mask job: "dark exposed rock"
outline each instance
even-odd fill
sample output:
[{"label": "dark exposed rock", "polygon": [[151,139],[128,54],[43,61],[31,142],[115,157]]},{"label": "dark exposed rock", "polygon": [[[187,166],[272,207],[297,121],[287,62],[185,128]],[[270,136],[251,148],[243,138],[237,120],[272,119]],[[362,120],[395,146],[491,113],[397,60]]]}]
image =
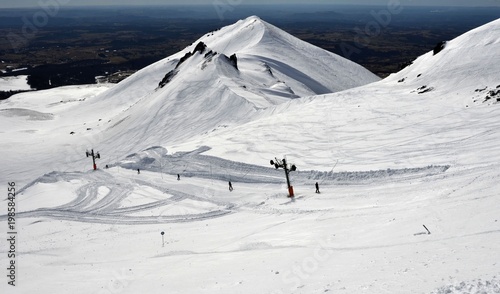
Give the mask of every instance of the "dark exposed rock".
[{"label": "dark exposed rock", "polygon": [[207,64],[211,62],[214,56],[218,53],[211,50],[210,51],[206,53],[204,57],[205,59],[205,60],[201,67],[202,70],[206,68]]},{"label": "dark exposed rock", "polygon": [[196,46],[193,52],[189,52],[187,53],[180,59],[175,68],[177,69],[179,66],[192,56],[197,52],[198,52],[201,54],[204,52],[207,47],[203,42],[199,42]]},{"label": "dark exposed rock", "polygon": [[14,95],[17,94],[25,92],[28,92],[32,90],[11,90],[9,91],[0,91],[0,100],[4,100],[9,98]]},{"label": "dark exposed rock", "polygon": [[[193,52],[187,52],[178,62],[175,67],[175,69],[167,73],[164,77],[159,83],[159,87],[162,88],[173,79],[173,78],[178,72],[177,68],[197,52],[201,54],[206,50],[207,46],[203,42],[199,42],[196,46]],[[205,58],[209,57],[208,56],[212,57],[214,53],[210,50],[206,55],[205,53]]]},{"label": "dark exposed rock", "polygon": [[192,54],[193,53],[189,52],[187,53],[180,59],[175,68],[177,69],[179,66],[192,56]]},{"label": "dark exposed rock", "polygon": [[400,70],[401,70],[407,67],[412,65],[413,63],[413,61],[406,61],[408,62],[401,63],[399,66]]},{"label": "dark exposed rock", "polygon": [[159,87],[162,88],[173,79],[173,78],[178,72],[177,70],[173,70],[169,72],[168,72],[159,84]]},{"label": "dark exposed rock", "polygon": [[418,94],[423,94],[434,90],[434,88],[432,87],[423,86],[417,89],[419,91]]},{"label": "dark exposed rock", "polygon": [[434,55],[437,55],[439,53],[446,47],[447,41],[443,41],[439,42],[434,48],[433,51]]},{"label": "dark exposed rock", "polygon": [[229,59],[231,64],[238,70],[237,59],[236,54],[232,54],[234,55],[231,55]]},{"label": "dark exposed rock", "polygon": [[195,52],[199,52],[201,54],[204,52],[207,47],[203,42],[199,42],[192,53],[193,55]]},{"label": "dark exposed rock", "polygon": [[267,73],[274,77],[274,75],[270,66],[266,63],[264,65],[266,69]]},{"label": "dark exposed rock", "polygon": [[215,52],[211,50],[207,52],[204,57],[206,58],[210,58],[216,55],[218,53],[216,52]]}]

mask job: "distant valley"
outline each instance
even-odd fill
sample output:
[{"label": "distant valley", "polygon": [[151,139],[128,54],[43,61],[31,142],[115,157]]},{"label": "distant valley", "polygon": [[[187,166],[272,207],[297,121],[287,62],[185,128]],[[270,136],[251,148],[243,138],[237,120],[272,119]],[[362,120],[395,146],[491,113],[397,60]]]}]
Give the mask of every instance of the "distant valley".
[{"label": "distant valley", "polygon": [[[116,83],[138,70],[185,48],[205,33],[217,29],[253,14],[273,23],[289,33],[303,40],[356,62],[381,77],[385,77],[399,70],[417,57],[431,50],[438,42],[451,39],[473,28],[495,19],[500,15],[500,9],[482,8],[461,8],[441,10],[434,8],[401,7],[401,14],[385,16],[381,13],[386,7],[333,6],[329,5],[320,6],[258,7],[240,5],[222,15],[214,6],[187,7],[115,7],[88,9],[63,9],[48,20],[47,24],[28,36],[21,34],[37,10],[5,10],[0,13],[0,35],[6,36],[0,39],[0,77],[27,75],[29,86],[34,89],[47,89],[60,86],[86,84],[107,81]],[[8,98],[12,93],[3,91],[0,98]],[[378,21],[378,27],[369,27]],[[17,41],[13,36],[23,39]]]}]

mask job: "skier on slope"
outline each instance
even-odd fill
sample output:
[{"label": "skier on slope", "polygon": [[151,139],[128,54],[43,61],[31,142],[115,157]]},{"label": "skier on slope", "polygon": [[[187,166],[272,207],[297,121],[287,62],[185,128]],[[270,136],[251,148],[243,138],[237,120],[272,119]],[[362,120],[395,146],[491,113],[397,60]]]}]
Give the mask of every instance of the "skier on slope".
[{"label": "skier on slope", "polygon": [[233,189],[231,181],[229,181],[229,191],[233,191]]},{"label": "skier on slope", "polygon": [[316,192],[314,192],[319,194],[320,193],[319,189],[319,185],[317,181],[315,184],[316,190]]}]

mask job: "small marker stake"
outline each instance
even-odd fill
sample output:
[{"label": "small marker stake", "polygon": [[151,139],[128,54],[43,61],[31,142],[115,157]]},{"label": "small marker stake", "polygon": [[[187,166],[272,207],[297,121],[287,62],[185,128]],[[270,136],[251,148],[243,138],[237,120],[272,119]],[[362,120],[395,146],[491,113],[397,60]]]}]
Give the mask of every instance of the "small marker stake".
[{"label": "small marker stake", "polygon": [[428,234],[432,234],[431,233],[425,225],[422,226],[427,230]]}]

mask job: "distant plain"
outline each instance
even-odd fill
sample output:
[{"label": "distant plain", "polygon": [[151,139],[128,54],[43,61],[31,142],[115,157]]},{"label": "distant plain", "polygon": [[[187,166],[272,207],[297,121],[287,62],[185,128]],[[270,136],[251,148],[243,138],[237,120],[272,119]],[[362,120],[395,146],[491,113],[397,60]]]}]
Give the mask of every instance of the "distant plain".
[{"label": "distant plain", "polygon": [[484,8],[446,8],[403,6],[398,7],[398,12],[387,14],[388,8],[383,6],[336,6],[332,5],[312,6],[248,6],[221,7],[209,6],[118,7],[80,8],[60,8],[54,16],[47,17],[44,26],[33,26],[43,9],[7,9],[0,11],[0,76],[28,75],[31,88],[42,89],[67,85],[96,83],[96,76],[103,76],[114,83],[136,71],[183,49],[205,34],[251,15],[255,15],[303,40],[340,55],[360,64],[381,77],[386,77],[417,57],[431,50],[439,42],[452,39],[469,30],[500,17],[500,7]]}]

